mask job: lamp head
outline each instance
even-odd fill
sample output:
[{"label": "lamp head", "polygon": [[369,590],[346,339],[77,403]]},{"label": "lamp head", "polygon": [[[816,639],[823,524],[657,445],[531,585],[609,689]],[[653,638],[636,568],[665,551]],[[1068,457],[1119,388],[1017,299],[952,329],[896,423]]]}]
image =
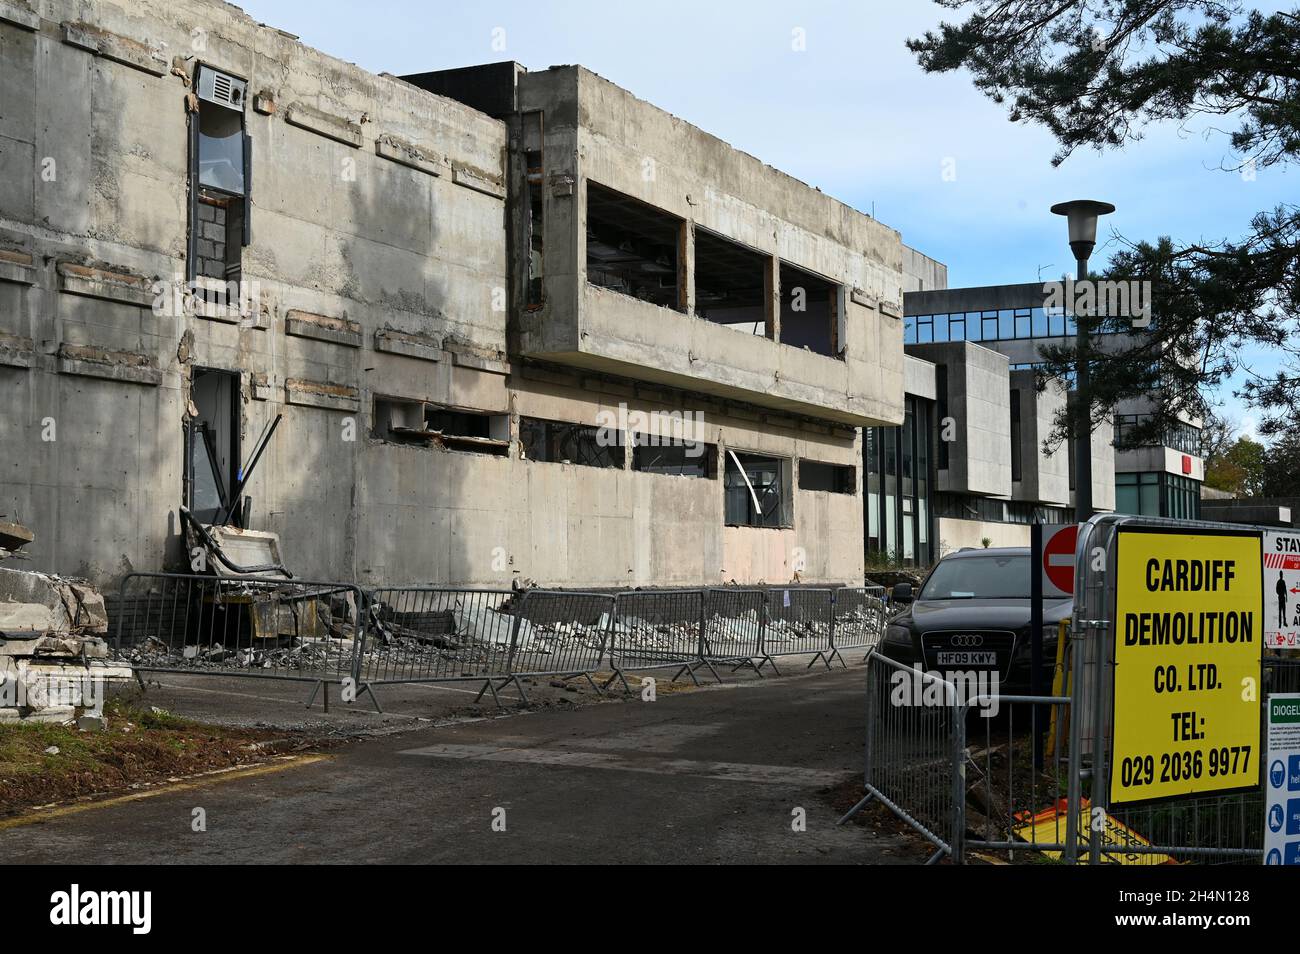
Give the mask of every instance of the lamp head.
[{"label": "lamp head", "polygon": [[1115,211],[1115,206],[1110,203],[1093,200],[1074,200],[1055,204],[1051,208],[1051,213],[1067,216],[1069,243],[1077,261],[1084,261],[1089,258],[1095,245],[1098,219],[1100,215],[1108,214]]}]

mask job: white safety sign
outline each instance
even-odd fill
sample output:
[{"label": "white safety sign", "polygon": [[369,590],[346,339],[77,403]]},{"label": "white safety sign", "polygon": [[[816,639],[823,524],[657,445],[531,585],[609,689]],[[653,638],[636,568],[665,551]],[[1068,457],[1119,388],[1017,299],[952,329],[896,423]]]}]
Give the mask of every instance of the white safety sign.
[{"label": "white safety sign", "polygon": [[1266,759],[1264,864],[1300,866],[1300,694],[1271,694],[1267,700],[1267,755]]},{"label": "white safety sign", "polygon": [[1265,531],[1263,535],[1264,643],[1265,648],[1300,648],[1300,533]]}]

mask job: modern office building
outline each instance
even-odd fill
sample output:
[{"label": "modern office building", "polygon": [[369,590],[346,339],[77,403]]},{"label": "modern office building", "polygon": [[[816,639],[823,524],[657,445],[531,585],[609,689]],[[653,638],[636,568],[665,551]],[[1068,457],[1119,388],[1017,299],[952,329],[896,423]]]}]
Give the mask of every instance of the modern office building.
[{"label": "modern office building", "polygon": [[911,254],[897,232],[576,65],[529,72],[513,62],[409,76],[376,75],[322,53],[224,3],[199,0],[2,0],[0,13],[0,391],[0,512],[32,528],[31,565],[111,585],[127,571],[187,567],[180,507],[202,521],[277,534],[283,560],[301,578],[497,585],[528,578],[540,584],[585,585],[861,580],[862,569],[861,429],[905,425],[902,289]]},{"label": "modern office building", "polygon": [[[921,267],[915,252],[904,297],[907,419],[902,427],[874,429],[864,438],[868,557],[922,566],[962,546],[1028,544],[1031,522],[1068,522],[1074,519],[1073,448],[1067,441],[1048,454],[1044,443],[1067,399],[1067,382],[1036,391],[1035,370],[1041,363],[1040,346],[1071,341],[1075,330],[1068,311],[1053,306],[1042,283],[947,289],[942,269]],[[1094,510],[1193,518],[1199,516],[1199,489],[1204,477],[1198,422],[1185,421],[1156,446],[1128,446],[1124,434],[1150,410],[1143,400],[1122,403],[1091,439]],[[1114,335],[1114,347],[1127,346],[1121,335]]]}]

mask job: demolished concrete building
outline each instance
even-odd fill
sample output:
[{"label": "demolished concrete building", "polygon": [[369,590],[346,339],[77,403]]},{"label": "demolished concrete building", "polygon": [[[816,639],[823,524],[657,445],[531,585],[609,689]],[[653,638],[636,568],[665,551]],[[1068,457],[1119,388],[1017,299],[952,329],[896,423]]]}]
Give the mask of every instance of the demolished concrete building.
[{"label": "demolished concrete building", "polygon": [[902,294],[908,268],[943,277],[942,266],[903,246],[899,233],[575,65],[530,72],[512,62],[401,77],[372,74],[319,52],[223,3],[188,0],[97,2],[0,0],[0,84],[7,92],[0,128],[0,380],[13,412],[0,416],[0,509],[41,530],[30,565],[111,586],[128,571],[189,567],[181,508],[201,523],[269,533],[299,578],[384,583],[624,585],[862,580],[861,428],[900,424],[904,412]]}]

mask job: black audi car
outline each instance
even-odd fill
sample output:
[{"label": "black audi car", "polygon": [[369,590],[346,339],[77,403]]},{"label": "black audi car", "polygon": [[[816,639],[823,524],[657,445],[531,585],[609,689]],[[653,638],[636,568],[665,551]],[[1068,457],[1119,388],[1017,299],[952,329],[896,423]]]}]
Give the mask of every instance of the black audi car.
[{"label": "black audi car", "polygon": [[[890,619],[877,649],[882,655],[910,666],[920,663],[928,673],[997,671],[1000,691],[1005,694],[1027,694],[1030,690],[1031,653],[1030,548],[965,549],[942,558],[932,569],[914,597],[907,583],[897,585],[893,594],[895,601],[911,601],[899,614]],[[1056,656],[1059,621],[1071,615],[1072,599],[1044,599],[1042,693],[1050,692]]]}]

